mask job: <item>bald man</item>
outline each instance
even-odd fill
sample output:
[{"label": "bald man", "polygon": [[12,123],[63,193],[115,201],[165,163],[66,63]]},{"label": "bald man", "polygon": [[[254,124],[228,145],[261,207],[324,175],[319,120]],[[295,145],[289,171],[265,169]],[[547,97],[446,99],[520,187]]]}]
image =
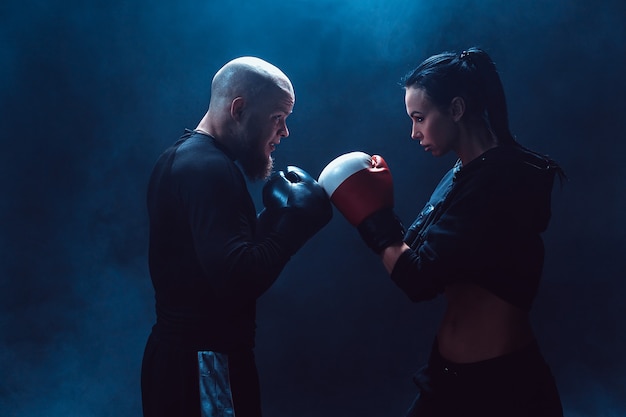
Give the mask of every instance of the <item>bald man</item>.
[{"label": "bald man", "polygon": [[[156,300],[156,321],[145,347],[141,376],[143,413],[147,417],[225,416],[246,417],[261,417],[259,381],[253,352],[256,322],[256,301],[274,282],[290,258],[331,219],[332,208],[325,192],[309,174],[295,166],[271,175],[273,167],[272,151],[289,133],[286,123],[295,103],[294,89],[286,75],[274,65],[255,57],[241,57],[228,62],[215,75],[212,82],[209,108],[195,130],[186,130],[182,137],[163,153],[157,161],[149,182],[147,200],[150,227],[149,250],[149,267]],[[252,180],[267,180],[263,190],[264,209],[257,215],[243,175]]]}]

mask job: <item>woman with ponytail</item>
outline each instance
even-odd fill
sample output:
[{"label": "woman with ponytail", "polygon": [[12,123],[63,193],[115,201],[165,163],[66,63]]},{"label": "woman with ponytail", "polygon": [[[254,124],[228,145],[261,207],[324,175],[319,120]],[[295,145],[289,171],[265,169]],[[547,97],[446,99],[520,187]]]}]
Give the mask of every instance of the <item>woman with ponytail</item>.
[{"label": "woman with ponytail", "polygon": [[389,169],[381,156],[352,152],[336,158],[321,172],[319,181],[337,208],[358,230],[365,243],[380,256],[393,281],[415,302],[429,300],[443,293],[447,303],[427,364],[414,375],[419,392],[406,417],[563,417],[563,411],[555,380],[540,350],[528,316],[542,276],[544,253],[542,237],[551,217],[551,195],[555,176],[563,177],[563,172],[554,161],[519,144],[510,131],[504,90],[494,63],[486,52],[476,47],[458,53],[441,53],[425,60],[403,80],[406,110],[412,121],[411,137],[435,157],[453,152],[459,159],[442,179],[407,232],[393,210],[393,186]]},{"label": "woman with ponytail", "polygon": [[[393,211],[393,186],[388,168],[381,156],[355,152],[340,156],[323,170],[319,180],[335,205],[358,230],[365,243],[380,256],[393,281],[414,301],[425,301],[444,294],[447,305],[427,363],[414,377],[419,392],[406,417],[563,417],[563,411],[554,378],[540,351],[529,320],[529,313],[542,276],[544,249],[541,235],[546,229],[551,215],[550,202],[555,175],[564,175],[555,161],[519,145],[510,131],[504,90],[494,63],[484,50],[472,48],[459,53],[443,53],[429,57],[404,79],[406,110],[412,121],[411,135],[426,151],[438,156],[453,152],[459,159],[443,178],[407,232]],[[352,175],[355,166],[360,175]]]},{"label": "woman with ponytail", "polygon": [[510,417],[562,417],[563,411],[554,378],[540,351],[528,316],[542,276],[544,249],[541,234],[546,230],[551,214],[551,193],[555,175],[562,176],[562,171],[554,161],[519,144],[510,132],[504,90],[495,66],[488,54],[476,47],[457,53],[443,53],[428,58],[403,79],[406,110],[412,121],[412,137],[427,151],[438,157],[453,151],[459,159],[437,186],[429,201],[405,234],[403,240],[389,245],[381,252],[383,262],[393,281],[414,301],[425,301],[443,293],[448,302],[427,363],[414,377],[419,392],[407,415],[411,417],[451,416]]}]

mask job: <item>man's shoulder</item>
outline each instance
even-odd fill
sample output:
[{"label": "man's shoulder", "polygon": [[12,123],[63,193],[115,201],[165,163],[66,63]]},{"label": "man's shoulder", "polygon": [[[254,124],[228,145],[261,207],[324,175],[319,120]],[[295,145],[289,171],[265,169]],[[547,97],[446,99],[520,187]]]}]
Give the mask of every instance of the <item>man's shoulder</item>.
[{"label": "man's shoulder", "polygon": [[180,142],[173,148],[174,158],[173,168],[198,172],[207,172],[229,170],[236,167],[234,161],[208,137],[201,135],[193,135]]}]

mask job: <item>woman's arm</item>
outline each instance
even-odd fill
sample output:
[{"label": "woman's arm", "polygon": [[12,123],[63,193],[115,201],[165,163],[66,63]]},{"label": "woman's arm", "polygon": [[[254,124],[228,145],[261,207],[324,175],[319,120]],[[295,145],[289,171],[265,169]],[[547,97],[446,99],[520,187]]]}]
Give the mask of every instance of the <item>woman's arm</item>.
[{"label": "woman's arm", "polygon": [[402,253],[410,248],[405,242],[399,242],[395,244],[390,246],[389,246],[382,251],[381,255],[382,261],[384,266],[390,275],[398,259]]}]

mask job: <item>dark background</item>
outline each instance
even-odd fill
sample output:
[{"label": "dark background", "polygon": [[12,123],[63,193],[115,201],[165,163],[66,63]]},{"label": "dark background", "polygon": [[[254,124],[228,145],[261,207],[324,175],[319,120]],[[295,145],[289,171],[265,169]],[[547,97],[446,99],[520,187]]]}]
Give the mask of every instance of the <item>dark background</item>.
[{"label": "dark background", "polygon": [[[564,188],[555,187],[552,226],[545,235],[547,257],[544,278],[532,314],[537,337],[558,381],[567,416],[626,416],[626,358],[624,282],[625,226],[624,168],[625,144],[626,4],[621,0],[593,2],[586,1],[350,0],[233,1],[185,0],[166,2],[105,0],[82,1],[4,0],[0,6],[0,184],[3,196],[0,200],[0,416],[140,416],[139,372],[143,347],[154,319],[152,290],[147,270],[146,183],[156,157],[188,127],[194,128],[207,108],[211,76],[227,61],[242,54],[259,56],[279,66],[293,81],[298,99],[289,123],[291,135],[275,154],[277,169],[294,163],[316,176],[332,158],[351,150],[383,154],[394,174],[398,214],[410,223],[454,157],[435,159],[410,140],[410,119],[406,117],[399,78],[431,54],[477,45],[486,48],[498,65],[508,96],[512,129],[523,144],[557,158],[571,178]],[[413,305],[388,278],[378,260],[362,243],[357,234],[337,212],[330,224],[297,254],[277,282],[259,301],[257,350],[266,416],[401,416],[414,395],[411,375],[426,359],[443,306],[442,300]],[[249,187],[260,209],[260,183]]]}]

